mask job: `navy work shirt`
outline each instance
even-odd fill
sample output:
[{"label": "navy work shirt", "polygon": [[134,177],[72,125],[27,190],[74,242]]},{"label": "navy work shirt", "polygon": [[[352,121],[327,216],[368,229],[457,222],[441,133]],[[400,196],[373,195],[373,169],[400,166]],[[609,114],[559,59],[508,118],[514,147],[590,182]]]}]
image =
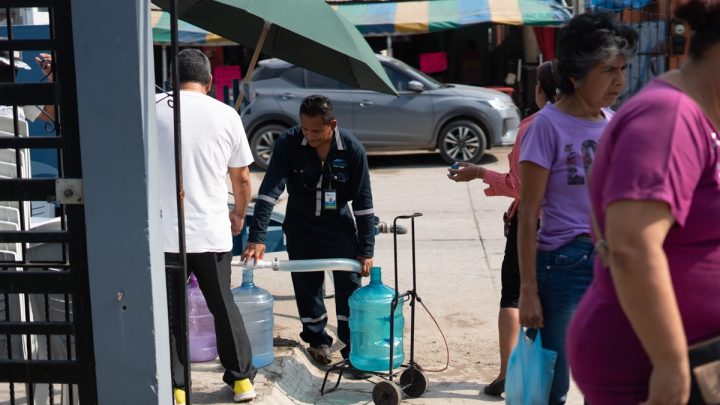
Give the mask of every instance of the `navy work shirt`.
[{"label": "navy work shirt", "polygon": [[[275,143],[268,169],[260,187],[254,210],[254,218],[250,228],[248,242],[264,243],[272,209],[287,185],[289,197],[283,229],[287,239],[287,249],[291,259],[374,257],[374,215],[368,165],[365,150],[358,140],[349,132],[336,127],[333,136],[332,145],[325,161],[321,161],[314,148],[307,144],[300,127],[296,126],[284,132]],[[336,192],[336,209],[327,208],[325,201],[327,192]],[[347,204],[352,200],[352,211]]]}]

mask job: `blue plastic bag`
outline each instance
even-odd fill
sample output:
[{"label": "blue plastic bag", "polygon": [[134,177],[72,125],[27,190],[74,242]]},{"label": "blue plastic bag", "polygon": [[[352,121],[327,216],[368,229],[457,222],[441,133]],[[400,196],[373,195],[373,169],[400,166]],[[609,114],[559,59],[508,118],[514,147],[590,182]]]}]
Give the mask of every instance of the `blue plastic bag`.
[{"label": "blue plastic bag", "polygon": [[534,340],[528,337],[525,332],[525,328],[521,327],[518,341],[509,358],[505,387],[505,393],[506,403],[512,405],[528,405],[547,404],[553,379],[555,362],[557,358],[557,352],[543,348],[539,329]]}]

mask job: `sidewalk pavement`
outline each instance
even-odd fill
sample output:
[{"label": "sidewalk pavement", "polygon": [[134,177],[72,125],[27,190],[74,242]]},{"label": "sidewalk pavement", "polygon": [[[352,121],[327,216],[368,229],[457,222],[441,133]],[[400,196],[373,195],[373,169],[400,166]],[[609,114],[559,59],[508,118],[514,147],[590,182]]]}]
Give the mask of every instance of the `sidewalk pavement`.
[{"label": "sidewalk pavement", "polygon": [[[500,293],[500,270],[505,244],[501,217],[512,200],[502,197],[486,197],[482,191],[486,186],[479,180],[468,183],[455,183],[446,178],[446,166],[437,154],[371,155],[370,162],[375,214],[383,221],[391,222],[395,216],[418,212],[424,215],[416,220],[416,253],[417,293],[440,325],[449,345],[450,363],[446,371],[428,374],[430,382],[428,392],[419,398],[403,399],[410,404],[500,403],[503,399],[490,397],[479,393],[496,375],[499,366],[497,328],[497,316]],[[290,347],[298,342],[301,325],[298,318],[289,274],[259,269],[255,275],[255,284],[272,292],[275,298],[275,333],[277,343],[288,347],[276,347],[276,360],[272,365],[260,370],[255,383],[259,395],[254,404],[372,404],[372,383],[365,381],[342,380],[338,391],[320,397],[320,388],[324,374],[313,365],[301,347]],[[415,326],[415,361],[426,369],[441,369],[446,363],[446,353],[443,338],[426,312],[418,305]],[[193,365],[193,403],[231,403],[231,395],[220,380],[222,370],[218,361]],[[383,283],[393,286],[394,251],[392,235],[377,235],[375,265],[383,267]],[[412,268],[410,234],[398,236],[398,275],[401,292],[412,288]],[[482,163],[489,169],[506,172],[508,147],[489,151]],[[334,335],[336,322],[333,299],[326,299],[329,319],[328,331]],[[405,356],[409,359],[410,311],[405,307]],[[567,404],[582,404],[582,397],[573,385]],[[263,172],[252,172],[253,187],[256,191],[262,179]],[[286,252],[266,254],[266,259],[287,259]],[[233,286],[241,284],[240,268],[233,273]],[[284,213],[286,197],[275,208]],[[334,360],[340,361],[339,347],[334,347]]]}]

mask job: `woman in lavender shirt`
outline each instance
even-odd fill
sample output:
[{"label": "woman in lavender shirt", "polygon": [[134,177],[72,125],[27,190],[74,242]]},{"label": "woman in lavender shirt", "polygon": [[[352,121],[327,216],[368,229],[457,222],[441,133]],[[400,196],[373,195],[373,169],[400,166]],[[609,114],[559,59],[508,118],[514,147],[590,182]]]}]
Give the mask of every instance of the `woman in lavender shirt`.
[{"label": "woman in lavender shirt", "polygon": [[[537,115],[522,142],[520,161],[520,178],[521,188],[518,241],[521,283],[519,308],[521,325],[533,329],[541,329],[543,346],[558,353],[549,401],[550,404],[564,404],[569,386],[569,373],[565,349],[565,337],[569,321],[579,301],[592,279],[593,245],[589,237],[590,225],[586,176],[599,140],[612,115],[608,107],[615,103],[624,88],[626,63],[636,50],[637,32],[630,27],[617,22],[611,14],[592,13],[575,16],[560,34],[555,72],[562,99],[555,104],[547,104]],[[537,231],[538,217],[541,225]]]}]

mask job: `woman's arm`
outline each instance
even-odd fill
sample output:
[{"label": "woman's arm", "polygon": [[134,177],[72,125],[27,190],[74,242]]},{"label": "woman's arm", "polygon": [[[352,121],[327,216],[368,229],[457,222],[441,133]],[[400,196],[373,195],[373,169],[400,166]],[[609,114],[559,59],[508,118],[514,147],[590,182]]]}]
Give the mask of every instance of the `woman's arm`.
[{"label": "woman's arm", "polygon": [[522,186],[520,192],[520,201],[518,229],[518,253],[521,284],[519,306],[520,322],[523,326],[535,329],[543,327],[543,318],[542,309],[538,293],[536,274],[537,226],[539,218],[541,203],[544,197],[550,171],[532,162],[525,161],[520,163],[520,177]]},{"label": "woman's arm", "polygon": [[505,196],[517,199],[520,195],[519,188],[519,180],[514,176],[512,172],[504,173],[499,173],[475,164],[464,162],[458,162],[458,169],[448,168],[448,178],[456,182],[468,182],[478,178],[482,180],[491,187],[485,189],[486,196]]},{"label": "woman's arm", "polygon": [[606,229],[605,234],[611,255],[610,268],[615,288],[621,305],[635,332],[654,366],[647,404],[684,404],[688,401],[690,388],[690,375],[687,351],[687,343],[671,280],[667,258],[663,249],[663,243],[674,221],[667,203],[656,201],[636,201],[623,200],[609,204],[606,212]]}]

